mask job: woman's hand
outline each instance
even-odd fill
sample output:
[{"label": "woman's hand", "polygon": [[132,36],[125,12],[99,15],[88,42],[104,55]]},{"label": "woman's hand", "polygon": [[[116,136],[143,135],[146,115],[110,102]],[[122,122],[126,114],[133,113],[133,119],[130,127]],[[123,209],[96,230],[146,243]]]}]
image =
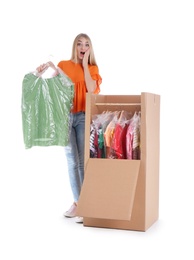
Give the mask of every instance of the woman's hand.
[{"label": "woman's hand", "polygon": [[46,64],[41,64],[40,66],[36,68],[37,72],[40,73],[47,69],[48,68]]},{"label": "woman's hand", "polygon": [[57,69],[54,64],[50,61],[49,62],[42,64],[38,67],[35,69],[39,72],[37,73],[40,73],[49,68],[50,67],[56,71],[57,71]]},{"label": "woman's hand", "polygon": [[88,48],[84,55],[82,62],[82,65],[83,67],[88,66],[88,61],[90,53],[90,49]]}]

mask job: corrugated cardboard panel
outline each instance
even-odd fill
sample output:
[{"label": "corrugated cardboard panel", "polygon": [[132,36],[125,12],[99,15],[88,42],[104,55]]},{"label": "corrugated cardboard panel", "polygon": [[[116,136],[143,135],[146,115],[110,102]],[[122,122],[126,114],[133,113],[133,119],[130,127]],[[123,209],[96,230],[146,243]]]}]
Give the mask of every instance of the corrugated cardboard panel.
[{"label": "corrugated cardboard panel", "polygon": [[130,220],[132,212],[133,205],[140,164],[140,160],[128,160],[106,159],[92,159],[92,158],[87,161],[84,182],[78,204],[77,214],[81,216],[86,217],[108,219],[126,220]]},{"label": "corrugated cardboard panel", "polygon": [[[85,157],[85,179],[80,198],[78,208],[78,212],[84,216],[84,225],[89,226],[126,229],[133,230],[145,231],[158,219],[159,199],[159,152],[160,106],[160,96],[152,93],[142,93],[138,96],[111,96],[87,95],[86,124]],[[89,150],[90,144],[89,140],[90,130],[90,124],[92,116],[97,113],[101,113],[105,110],[116,111],[122,109],[133,112],[136,111],[141,111],[141,158],[138,162],[134,160],[96,159],[89,158],[90,155]]]},{"label": "corrugated cardboard panel", "polygon": [[160,153],[159,155],[160,149],[160,96],[156,94],[146,93],[142,93],[142,129],[142,146],[143,144],[142,151],[142,158],[146,163],[146,172],[145,185],[146,189],[145,198],[146,199],[145,203],[145,224],[147,228],[154,223],[158,219],[159,211],[159,161]]}]

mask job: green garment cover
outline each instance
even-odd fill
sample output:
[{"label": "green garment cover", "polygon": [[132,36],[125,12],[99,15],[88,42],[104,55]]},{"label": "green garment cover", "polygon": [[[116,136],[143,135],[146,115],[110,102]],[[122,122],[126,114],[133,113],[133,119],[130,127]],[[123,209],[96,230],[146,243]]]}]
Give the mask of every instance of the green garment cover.
[{"label": "green garment cover", "polygon": [[25,148],[30,148],[33,146],[51,146],[55,145],[60,146],[65,146],[69,143],[70,116],[69,118],[70,111],[73,105],[74,89],[74,85],[70,79],[64,74],[60,73],[56,76],[51,78],[45,78],[39,77],[33,74],[34,73],[29,73],[24,76],[22,84],[22,103],[21,107],[22,113],[23,135],[24,140]]}]

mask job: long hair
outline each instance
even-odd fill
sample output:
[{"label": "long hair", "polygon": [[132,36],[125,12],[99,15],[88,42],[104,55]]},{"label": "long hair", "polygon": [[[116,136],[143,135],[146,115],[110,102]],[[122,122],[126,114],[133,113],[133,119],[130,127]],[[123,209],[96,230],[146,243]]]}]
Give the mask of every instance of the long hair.
[{"label": "long hair", "polygon": [[73,60],[77,63],[78,63],[77,56],[77,46],[78,40],[82,37],[84,37],[88,41],[90,49],[90,54],[88,60],[88,64],[92,65],[96,65],[97,67],[97,63],[95,57],[93,48],[91,39],[90,38],[87,34],[83,33],[81,33],[77,35],[74,40],[72,48],[71,60]]}]

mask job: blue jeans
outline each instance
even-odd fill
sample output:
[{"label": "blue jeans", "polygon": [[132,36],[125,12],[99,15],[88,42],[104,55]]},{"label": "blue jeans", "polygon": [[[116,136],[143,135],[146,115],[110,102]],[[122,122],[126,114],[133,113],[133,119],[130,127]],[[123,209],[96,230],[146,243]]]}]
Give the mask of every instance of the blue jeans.
[{"label": "blue jeans", "polygon": [[77,112],[79,113],[70,114],[70,140],[69,144],[65,147],[65,151],[67,162],[69,177],[71,187],[73,195],[74,201],[78,202],[79,197],[84,177],[84,156],[85,134],[85,113],[83,112]]}]

